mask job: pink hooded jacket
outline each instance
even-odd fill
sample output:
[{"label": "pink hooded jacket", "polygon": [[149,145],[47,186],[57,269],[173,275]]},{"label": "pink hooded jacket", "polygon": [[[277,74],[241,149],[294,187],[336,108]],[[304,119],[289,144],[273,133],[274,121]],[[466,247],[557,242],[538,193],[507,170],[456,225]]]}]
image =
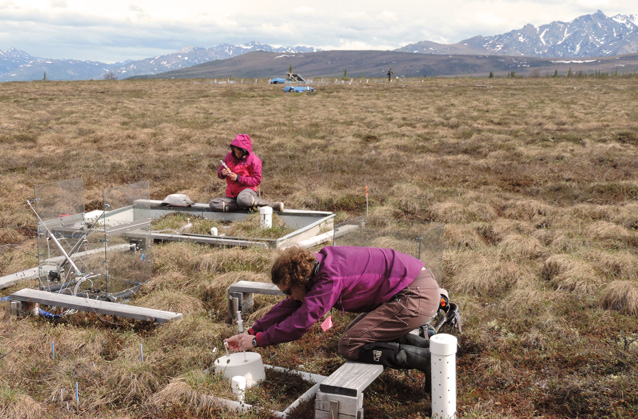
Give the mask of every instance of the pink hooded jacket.
[{"label": "pink hooded jacket", "polygon": [[229,177],[222,175],[223,166],[220,166],[217,173],[220,179],[226,179],[227,183],[226,194],[227,197],[235,198],[243,190],[248,188],[256,191],[261,182],[262,170],[262,165],[261,161],[252,151],[252,142],[248,134],[238,134],[230,145],[246,150],[242,159],[237,159],[231,151],[225,156],[224,161],[233,173],[237,173],[238,177],[236,181],[232,181]]}]

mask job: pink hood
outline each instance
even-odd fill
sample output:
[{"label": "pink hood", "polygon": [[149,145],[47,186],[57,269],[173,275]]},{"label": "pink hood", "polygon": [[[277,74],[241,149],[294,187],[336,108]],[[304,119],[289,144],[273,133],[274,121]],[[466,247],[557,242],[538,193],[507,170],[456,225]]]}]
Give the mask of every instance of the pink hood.
[{"label": "pink hood", "polygon": [[248,134],[238,134],[231,143],[230,145],[233,146],[246,150],[249,154],[252,153],[252,142]]}]

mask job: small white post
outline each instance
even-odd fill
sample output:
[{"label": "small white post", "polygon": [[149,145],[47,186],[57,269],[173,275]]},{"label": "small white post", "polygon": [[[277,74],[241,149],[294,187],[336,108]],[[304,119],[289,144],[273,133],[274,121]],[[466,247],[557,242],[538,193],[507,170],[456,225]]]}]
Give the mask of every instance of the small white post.
[{"label": "small white post", "polygon": [[234,394],[237,398],[240,403],[244,403],[245,398],[245,394],[247,383],[247,379],[243,376],[233,376],[231,380],[231,384],[232,390]]},{"label": "small white post", "polygon": [[243,333],[244,332],[243,325],[243,321],[241,315],[241,311],[237,311],[236,313],[238,329],[239,333]]},{"label": "small white post", "polygon": [[272,216],[273,210],[272,208],[267,206],[262,206],[264,207],[260,207],[261,227],[263,229],[273,228],[272,227]]},{"label": "small white post", "polygon": [[432,417],[439,419],[450,419],[456,417],[456,365],[457,337],[447,334],[436,334],[430,338],[430,343],[432,378]]}]

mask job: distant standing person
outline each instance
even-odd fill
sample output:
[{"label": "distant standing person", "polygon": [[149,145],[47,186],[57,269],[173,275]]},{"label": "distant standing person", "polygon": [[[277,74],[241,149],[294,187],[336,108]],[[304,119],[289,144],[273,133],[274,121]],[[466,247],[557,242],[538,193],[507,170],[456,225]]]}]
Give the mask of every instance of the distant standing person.
[{"label": "distant standing person", "polygon": [[227,212],[243,209],[249,209],[268,205],[277,211],[284,211],[284,202],[270,202],[260,198],[256,192],[261,182],[262,174],[262,162],[253,151],[252,142],[248,134],[238,134],[230,144],[230,151],[224,158],[217,172],[218,178],[227,180],[226,197],[212,199],[209,204],[212,211]]},{"label": "distant standing person", "polygon": [[393,74],[393,72],[391,68],[390,68],[387,73],[389,83],[391,81]]}]

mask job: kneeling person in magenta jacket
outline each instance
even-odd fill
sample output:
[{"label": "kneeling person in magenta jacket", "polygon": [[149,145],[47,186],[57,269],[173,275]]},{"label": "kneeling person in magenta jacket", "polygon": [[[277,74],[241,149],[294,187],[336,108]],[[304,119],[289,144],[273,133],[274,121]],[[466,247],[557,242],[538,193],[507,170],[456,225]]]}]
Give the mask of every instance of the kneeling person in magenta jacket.
[{"label": "kneeling person in magenta jacket", "polygon": [[418,369],[426,374],[426,390],[431,391],[429,340],[409,332],[431,321],[438,309],[440,301],[440,292],[438,284],[430,270],[424,268],[423,262],[411,256],[389,249],[363,247],[329,246],[314,254],[303,248],[293,247],[286,249],[275,261],[271,270],[271,279],[288,297],[276,305],[250,328],[247,334],[238,334],[227,339],[230,349],[237,351],[283,343],[299,339],[332,308],[360,314],[349,324],[338,345],[339,354],[349,360],[378,364],[397,369]]},{"label": "kneeling person in magenta jacket", "polygon": [[223,212],[236,211],[240,209],[253,209],[263,206],[270,206],[276,211],[284,211],[284,202],[270,202],[260,198],[256,192],[261,182],[262,174],[262,164],[260,159],[253,151],[251,138],[246,134],[238,134],[230,144],[230,151],[225,157],[217,172],[218,178],[227,180],[226,197],[212,199],[209,204],[211,210]]}]

